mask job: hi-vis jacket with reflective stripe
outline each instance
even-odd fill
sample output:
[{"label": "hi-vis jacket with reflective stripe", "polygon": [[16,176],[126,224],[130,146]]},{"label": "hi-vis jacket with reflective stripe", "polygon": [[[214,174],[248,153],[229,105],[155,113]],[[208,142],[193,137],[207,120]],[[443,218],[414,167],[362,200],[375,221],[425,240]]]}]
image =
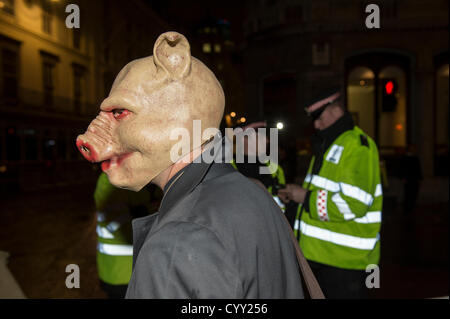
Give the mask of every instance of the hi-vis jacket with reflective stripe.
[{"label": "hi-vis jacket with reflective stripe", "polygon": [[98,237],[97,252],[97,265],[99,277],[102,281],[112,285],[121,285],[128,284],[131,276],[132,268],[133,244],[131,220],[132,222],[131,208],[139,206],[146,206],[147,210],[150,201],[150,197],[148,191],[144,189],[137,193],[130,191],[117,188],[110,183],[106,174],[102,173],[99,177],[94,195],[97,211],[97,233]]},{"label": "hi-vis jacket with reflective stripe", "polygon": [[379,158],[376,143],[355,125],[353,128],[342,133],[334,140],[324,153],[321,167],[317,174],[312,174],[315,158],[312,159],[303,187],[309,189],[304,204],[301,220],[299,220],[301,206],[300,204],[295,225],[295,233],[300,232],[300,246],[306,258],[313,261],[345,269],[366,269],[368,264],[378,264],[380,251],[379,234],[381,224],[382,194],[380,179]]}]

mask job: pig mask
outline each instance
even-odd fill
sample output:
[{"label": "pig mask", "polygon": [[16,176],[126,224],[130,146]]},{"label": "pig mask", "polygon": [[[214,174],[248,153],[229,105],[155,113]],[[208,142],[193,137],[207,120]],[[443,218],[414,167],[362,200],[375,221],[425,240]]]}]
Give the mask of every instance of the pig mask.
[{"label": "pig mask", "polygon": [[[171,148],[180,141],[170,137],[174,129],[186,129],[193,136],[193,120],[201,120],[202,143],[211,137],[202,133],[209,128],[218,128],[223,115],[225,99],[222,88],[214,75],[202,62],[191,56],[189,43],[183,35],[175,32],[168,32],[159,36],[153,48],[153,55],[130,62],[117,75],[108,97],[101,103],[99,115],[91,122],[86,132],[77,138],[76,145],[85,158],[92,162],[101,162],[102,170],[106,172],[111,183],[118,187],[138,191],[173,164],[170,155]],[[188,149],[194,149],[191,141]]]}]

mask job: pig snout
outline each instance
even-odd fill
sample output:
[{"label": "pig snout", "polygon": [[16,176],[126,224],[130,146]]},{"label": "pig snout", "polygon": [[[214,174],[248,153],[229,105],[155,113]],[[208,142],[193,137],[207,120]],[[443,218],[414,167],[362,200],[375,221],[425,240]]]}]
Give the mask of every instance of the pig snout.
[{"label": "pig snout", "polygon": [[100,162],[111,158],[114,154],[113,140],[112,136],[113,126],[105,113],[106,112],[101,112],[91,123],[85,133],[77,137],[76,144],[77,147],[83,156],[90,162]]}]

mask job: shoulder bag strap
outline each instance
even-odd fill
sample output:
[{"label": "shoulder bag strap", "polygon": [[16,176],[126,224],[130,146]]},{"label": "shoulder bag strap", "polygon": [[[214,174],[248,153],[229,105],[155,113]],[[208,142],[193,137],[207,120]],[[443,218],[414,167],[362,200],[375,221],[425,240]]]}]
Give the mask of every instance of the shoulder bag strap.
[{"label": "shoulder bag strap", "polygon": [[296,252],[297,259],[299,264],[302,276],[310,297],[312,299],[326,299],[307,261],[302,252],[296,239],[289,223],[283,213],[283,218],[288,225],[290,236],[294,245]]}]

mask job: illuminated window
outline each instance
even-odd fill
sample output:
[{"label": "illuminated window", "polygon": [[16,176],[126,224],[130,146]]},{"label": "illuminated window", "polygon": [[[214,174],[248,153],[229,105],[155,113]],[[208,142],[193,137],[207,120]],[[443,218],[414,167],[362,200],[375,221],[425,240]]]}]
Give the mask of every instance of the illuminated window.
[{"label": "illuminated window", "polygon": [[363,129],[370,137],[375,138],[375,123],[374,119],[375,115],[375,90],[374,81],[375,75],[373,71],[366,67],[355,67],[349,74],[347,88],[347,103],[348,111],[352,114],[357,125]]},{"label": "illuminated window", "polygon": [[204,43],[203,46],[203,52],[206,53],[210,53],[211,51],[211,44],[209,43]]},{"label": "illuminated window", "polygon": [[221,51],[221,45],[219,44],[214,44],[214,52],[216,53],[220,53]]}]

